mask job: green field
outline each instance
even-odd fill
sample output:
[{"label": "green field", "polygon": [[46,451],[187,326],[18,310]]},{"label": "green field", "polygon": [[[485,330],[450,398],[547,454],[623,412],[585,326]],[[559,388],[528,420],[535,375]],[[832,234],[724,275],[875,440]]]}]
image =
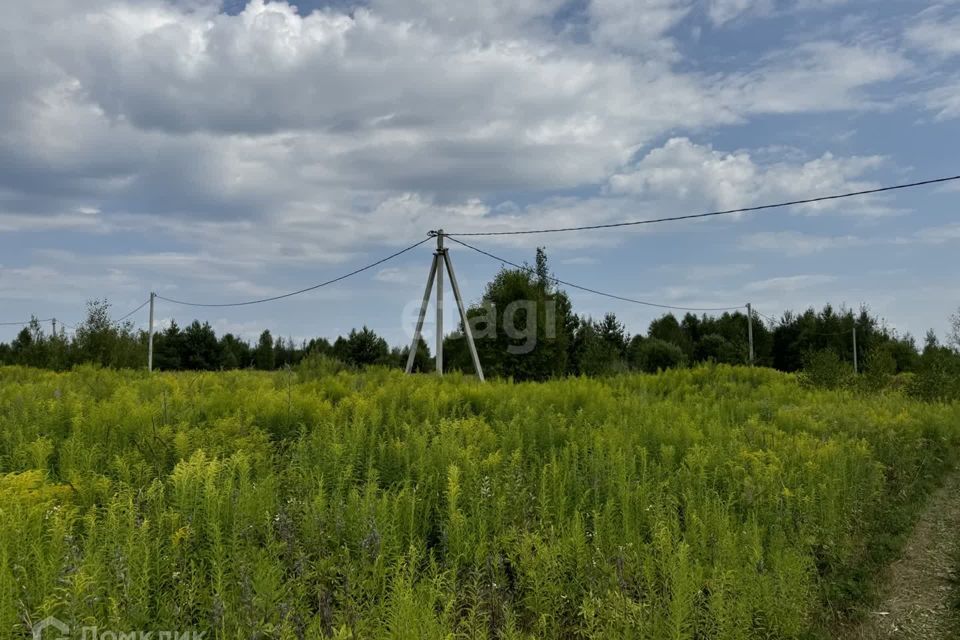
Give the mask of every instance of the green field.
[{"label": "green field", "polygon": [[35,622],[51,614],[72,625],[121,630],[191,629],[219,638],[601,638],[706,639],[815,637],[869,594],[872,571],[889,556],[926,493],[946,472],[960,443],[960,406],[917,402],[892,392],[865,395],[803,388],[795,376],[765,370],[719,366],[641,375],[522,384],[414,376],[386,370],[320,376],[303,371],[155,374],[83,368],[63,374],[0,367],[0,633],[27,639]]}]

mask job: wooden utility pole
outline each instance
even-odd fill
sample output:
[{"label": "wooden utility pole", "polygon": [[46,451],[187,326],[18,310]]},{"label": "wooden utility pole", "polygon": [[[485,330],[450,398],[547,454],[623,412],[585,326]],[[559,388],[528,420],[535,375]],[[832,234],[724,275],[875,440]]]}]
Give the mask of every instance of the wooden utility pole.
[{"label": "wooden utility pole", "polygon": [[437,308],[436,363],[437,374],[443,376],[443,270],[447,271],[464,329],[464,336],[467,342],[477,376],[481,381],[485,380],[466,310],[448,251],[443,244],[443,230],[430,232],[437,237],[437,246],[430,269],[406,365],[406,373],[412,372],[416,354],[421,339],[422,329],[429,303],[430,296],[435,280],[437,287]]},{"label": "wooden utility pole", "polygon": [[154,327],[154,309],[155,293],[151,291],[149,302],[149,319],[148,342],[148,372],[152,372],[153,362],[153,349]]},{"label": "wooden utility pole", "polygon": [[754,366],[754,349],[753,326],[752,319],[752,307],[751,303],[747,303],[746,307],[748,319],[748,331],[749,353],[749,362],[750,366]]},{"label": "wooden utility pole", "polygon": [[853,349],[853,363],[855,375],[859,373],[858,368],[857,338],[856,326],[855,324],[852,331]]},{"label": "wooden utility pole", "polygon": [[436,271],[437,290],[436,293],[436,349],[435,353],[436,363],[436,372],[439,376],[443,376],[443,272],[444,266],[443,261],[443,257],[445,250],[443,244],[443,230],[439,229],[436,236],[437,240],[437,249],[435,254],[437,266]]}]

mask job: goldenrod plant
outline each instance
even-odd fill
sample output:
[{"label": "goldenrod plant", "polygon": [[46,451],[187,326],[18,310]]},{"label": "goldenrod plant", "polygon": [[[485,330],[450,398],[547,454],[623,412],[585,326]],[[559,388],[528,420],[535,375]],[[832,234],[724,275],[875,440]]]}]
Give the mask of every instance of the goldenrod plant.
[{"label": "goldenrod plant", "polygon": [[809,637],[867,595],[871,569],[893,547],[925,493],[949,468],[960,440],[960,406],[940,402],[924,403],[892,390],[877,394],[803,386],[794,375],[758,368],[708,366],[660,373],[565,379],[542,383],[479,382],[464,376],[406,376],[395,370],[371,368],[361,373],[325,367],[303,371],[145,374],[84,367],[63,374],[17,367],[0,368],[0,628],[4,637],[29,638],[34,623],[51,615],[72,625],[122,630],[194,629],[214,638],[573,638],[728,639]]}]

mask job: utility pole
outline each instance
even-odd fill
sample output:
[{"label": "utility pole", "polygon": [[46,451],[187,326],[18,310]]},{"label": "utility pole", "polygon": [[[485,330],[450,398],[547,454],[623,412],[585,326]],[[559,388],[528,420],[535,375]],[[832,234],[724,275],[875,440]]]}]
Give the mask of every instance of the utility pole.
[{"label": "utility pole", "polygon": [[149,302],[149,319],[148,342],[148,372],[152,372],[153,362],[153,349],[154,327],[154,309],[155,293],[151,291]]},{"label": "utility pole", "polygon": [[464,328],[464,335],[467,341],[472,360],[477,374],[481,382],[485,381],[483,371],[480,363],[468,317],[466,308],[462,298],[449,255],[445,249],[443,256],[449,275],[451,284],[460,315]]},{"label": "utility pole", "polygon": [[56,338],[57,334],[57,329],[56,324],[57,326],[56,318],[52,318],[51,320],[52,324],[52,337]]},{"label": "utility pole", "polygon": [[439,377],[443,375],[443,256],[445,252],[443,244],[444,231],[440,228],[437,232],[437,249],[435,254],[437,262],[436,277],[437,284],[436,301],[436,371]]},{"label": "utility pole", "polygon": [[415,358],[421,337],[421,333],[429,301],[430,294],[432,290],[438,267],[438,256],[434,254],[430,269],[426,286],[411,346],[409,351],[406,369],[407,374],[411,373],[413,368]]},{"label": "utility pole", "polygon": [[754,366],[754,349],[753,326],[752,319],[752,307],[751,303],[747,303],[746,307],[748,319],[748,331],[749,353],[749,362],[750,366]]},{"label": "utility pole", "polygon": [[857,338],[856,325],[854,325],[852,330],[853,346],[853,363],[855,375],[859,373],[858,368]]},{"label": "utility pole", "polygon": [[448,251],[443,244],[443,230],[438,230],[430,233],[437,236],[437,249],[434,253],[418,318],[406,365],[406,374],[412,372],[416,354],[421,338],[421,333],[433,286],[435,280],[437,285],[437,325],[436,348],[436,366],[438,375],[443,375],[443,270],[446,268],[464,329],[464,336],[467,342],[476,373],[481,382],[485,380],[463,300]]}]

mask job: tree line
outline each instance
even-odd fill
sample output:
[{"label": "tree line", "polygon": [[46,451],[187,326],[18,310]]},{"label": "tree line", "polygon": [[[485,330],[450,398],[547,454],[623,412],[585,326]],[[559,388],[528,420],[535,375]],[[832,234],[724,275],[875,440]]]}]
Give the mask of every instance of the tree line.
[{"label": "tree line", "polygon": [[[229,332],[218,337],[210,324],[196,320],[183,328],[174,320],[164,329],[154,334],[154,368],[158,370],[222,370],[246,368],[273,370],[299,364],[308,354],[326,358],[350,367],[360,367],[373,365],[398,366],[406,364],[409,348],[391,348],[385,340],[366,326],[332,341],[322,337],[297,344],[292,339],[274,338],[269,330],[264,330],[253,344]],[[112,322],[109,303],[104,299],[88,302],[86,317],[69,336],[62,324],[58,331],[47,333],[39,321],[34,319],[9,343],[0,343],[0,364],[14,364],[58,370],[65,370],[79,364],[91,364],[112,368],[143,368],[146,363],[148,336],[147,331],[137,330],[132,322]],[[422,339],[414,362],[418,369],[425,370],[429,365],[430,353]]]},{"label": "tree line", "polygon": [[[553,283],[544,250],[537,249],[534,265],[519,269],[502,268],[486,287],[483,296],[467,313],[485,374],[522,380],[539,380],[568,375],[603,375],[632,370],[651,372],[707,362],[741,364],[749,362],[748,316],[740,311],[715,316],[686,314],[681,317],[668,313],[652,321],[645,333],[631,334],[613,312],[597,319],[576,314],[567,294]],[[960,312],[952,318],[953,332],[944,346],[930,330],[919,347],[913,337],[892,331],[867,310],[836,309],[828,305],[820,310],[809,309],[801,313],[787,312],[775,323],[753,316],[754,363],[783,371],[852,369],[854,358],[853,331],[857,330],[856,358],[863,371],[881,371],[886,375],[923,372],[933,369],[960,379]],[[360,367],[373,365],[404,367],[410,347],[392,347],[367,326],[331,341],[322,337],[299,343],[273,335],[266,329],[253,344],[230,333],[218,337],[210,325],[196,320],[183,328],[174,322],[154,336],[154,368],[161,370],[214,370],[244,368],[270,370],[297,365],[308,356],[327,359],[333,366]],[[144,367],[147,335],[129,323],[112,322],[106,300],[88,302],[87,317],[69,338],[63,330],[49,335],[35,319],[9,344],[0,343],[0,364],[18,364],[62,370],[84,362],[119,368]],[[469,372],[473,370],[462,323],[444,339],[445,368]],[[432,352],[421,338],[415,358],[415,370],[424,372],[433,370]]]}]

